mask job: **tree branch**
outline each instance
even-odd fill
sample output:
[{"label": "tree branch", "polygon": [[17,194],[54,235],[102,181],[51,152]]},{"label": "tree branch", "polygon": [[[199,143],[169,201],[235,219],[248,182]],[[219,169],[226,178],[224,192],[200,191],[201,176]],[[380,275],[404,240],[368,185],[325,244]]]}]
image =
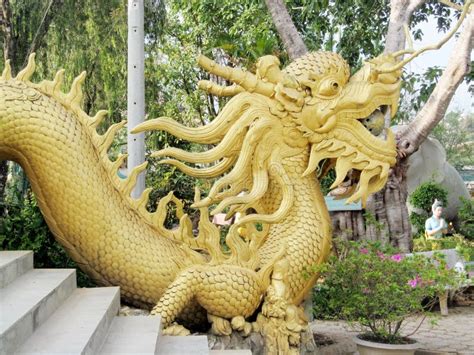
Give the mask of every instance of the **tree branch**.
[{"label": "tree branch", "polygon": [[274,24],[288,54],[290,59],[293,60],[307,53],[308,51],[306,46],[303,41],[301,36],[298,32],[293,22],[283,1],[281,0],[264,0],[270,13]]},{"label": "tree branch", "polygon": [[434,90],[430,96],[427,102],[414,119],[402,133],[399,142],[399,148],[405,155],[409,155],[415,152],[428,135],[444,116],[451,100],[454,95],[457,88],[461,83],[466,75],[470,72],[470,55],[473,47],[474,35],[474,10],[467,17],[464,24],[464,29],[459,37],[454,49],[449,59],[448,64]]}]

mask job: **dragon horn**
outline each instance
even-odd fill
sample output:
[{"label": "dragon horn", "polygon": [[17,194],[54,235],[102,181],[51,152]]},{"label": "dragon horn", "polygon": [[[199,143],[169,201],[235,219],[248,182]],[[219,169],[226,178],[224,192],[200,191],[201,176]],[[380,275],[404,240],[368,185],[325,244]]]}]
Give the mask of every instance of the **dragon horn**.
[{"label": "dragon horn", "polygon": [[35,58],[36,54],[32,53],[29,57],[27,66],[17,74],[16,79],[16,80],[25,81],[29,81],[35,70],[36,66],[35,62]]},{"label": "dragon horn", "polygon": [[198,86],[199,88],[208,92],[213,95],[221,97],[225,97],[234,96],[239,93],[245,91],[242,87],[236,85],[228,86],[222,86],[207,80],[202,80],[198,82]]},{"label": "dragon horn", "polygon": [[5,65],[5,67],[2,74],[1,78],[4,80],[10,80],[12,77],[11,73],[11,69],[10,60],[6,60]]},{"label": "dragon horn", "polygon": [[198,63],[203,69],[212,74],[219,76],[236,84],[249,92],[255,92],[270,97],[273,95],[275,85],[271,83],[262,81],[263,80],[257,78],[254,74],[244,70],[236,68],[231,68],[217,64],[216,62],[201,54],[198,58]]},{"label": "dragon horn", "polygon": [[419,55],[429,50],[435,50],[441,48],[457,31],[467,15],[469,11],[470,6],[473,4],[473,0],[469,0],[464,4],[462,13],[458,21],[452,30],[440,41],[436,44],[429,45],[421,48],[415,51],[414,49],[406,49],[395,52],[391,54],[394,58],[398,56],[411,53],[409,57],[401,61],[395,65],[391,67],[382,69],[377,69],[378,74],[390,73],[396,71],[400,69]]}]

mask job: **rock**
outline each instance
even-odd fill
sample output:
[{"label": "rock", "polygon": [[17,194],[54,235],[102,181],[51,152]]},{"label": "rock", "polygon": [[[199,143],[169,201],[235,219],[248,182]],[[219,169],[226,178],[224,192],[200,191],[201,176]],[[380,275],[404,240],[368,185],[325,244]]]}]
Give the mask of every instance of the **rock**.
[{"label": "rock", "polygon": [[219,336],[212,334],[207,334],[208,340],[209,349],[214,350],[230,350],[247,349],[251,350],[253,355],[260,354],[264,354],[264,341],[262,335],[258,333],[252,332],[248,337],[244,337],[237,332],[233,332],[230,336]]},{"label": "rock", "polygon": [[140,309],[127,306],[122,306],[119,311],[119,316],[146,316],[150,315],[150,311],[148,310]]},{"label": "rock", "polygon": [[[428,137],[421,145],[418,151],[411,155],[408,160],[407,183],[408,193],[411,194],[421,183],[432,181],[444,187],[448,192],[448,205],[444,210],[443,217],[449,221],[455,219],[459,208],[461,205],[460,196],[470,199],[470,195],[463,180],[457,171],[446,160],[446,154],[445,150],[439,141],[432,137]],[[391,127],[395,133],[400,130],[402,126]],[[412,212],[412,208],[407,202],[409,211]]]}]

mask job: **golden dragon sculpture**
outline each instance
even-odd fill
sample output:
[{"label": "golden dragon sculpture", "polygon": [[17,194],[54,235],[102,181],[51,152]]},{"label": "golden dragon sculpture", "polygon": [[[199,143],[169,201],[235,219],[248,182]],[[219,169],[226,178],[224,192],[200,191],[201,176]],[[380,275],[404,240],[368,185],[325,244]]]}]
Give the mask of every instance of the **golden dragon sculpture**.
[{"label": "golden dragon sculpture", "polygon": [[[281,71],[277,57],[265,56],[258,61],[256,74],[221,66],[202,56],[198,63],[208,71],[236,84],[229,87],[221,87],[211,82],[201,82],[199,86],[212,94],[233,96],[214,121],[203,127],[187,128],[170,119],[162,118],[148,121],[136,128],[135,132],[153,129],[165,130],[185,140],[203,144],[218,144],[210,150],[196,153],[168,147],[152,155],[170,157],[162,162],[175,165],[189,175],[204,178],[219,177],[203,200],[197,190],[194,207],[200,209],[199,236],[193,236],[191,223],[180,202],[171,194],[160,201],[155,213],[146,210],[150,188],[137,200],[129,197],[137,176],[147,165],[138,166],[124,182],[116,174],[126,156],[122,155],[115,161],[109,161],[108,151],[115,134],[126,122],[112,125],[103,136],[95,130],[107,112],[101,111],[91,118],[81,109],[83,74],[76,78],[68,94],[61,92],[63,71],[59,71],[54,80],[34,83],[29,80],[35,69],[34,56],[30,57],[28,66],[12,79],[8,61],[0,81],[0,158],[17,161],[26,171],[43,214],[51,230],[73,259],[101,285],[120,285],[123,299],[131,303],[154,308],[153,313],[160,314],[166,327],[178,318],[184,322],[201,321],[199,315],[206,313],[216,332],[229,335],[233,328],[249,333],[252,325],[245,320],[253,315],[267,296],[254,327],[266,334],[277,328],[265,326],[272,317],[290,323],[288,316],[296,320],[286,336],[296,337],[301,329],[301,313],[297,308],[315,282],[316,275],[308,279],[303,276],[306,268],[324,262],[330,251],[330,221],[316,175],[320,160],[330,159],[338,173],[334,186],[340,185],[351,168],[360,172],[359,181],[349,200],[365,200],[369,194],[383,187],[396,156],[394,134],[384,128],[384,114],[396,112],[400,85],[400,69],[383,74],[377,71],[396,63],[393,55],[375,58],[350,78],[350,67],[338,54],[326,52],[315,52],[298,59]],[[209,207],[216,205],[212,213],[227,211],[228,217],[238,212],[243,215],[230,229],[226,239],[228,253],[221,248],[219,229],[209,222]],[[164,228],[169,202],[176,203],[180,226],[174,230]],[[385,138],[374,136],[385,132]]]},{"label": "golden dragon sculpture", "polygon": [[[188,128],[168,118],[150,120],[135,128],[135,133],[151,130],[164,130],[184,140],[214,147],[203,152],[189,152],[170,147],[154,153],[154,157],[168,157],[162,163],[174,165],[190,176],[215,179],[205,199],[196,189],[194,207],[200,210],[199,233],[194,235],[191,221],[179,200],[171,193],[160,201],[155,212],[147,211],[149,188],[137,200],[129,197],[138,175],[147,168],[145,163],[135,168],[124,181],[116,174],[127,155],[121,155],[114,161],[109,160],[108,151],[117,131],[125,125],[125,121],[113,125],[101,136],[96,129],[108,112],[100,111],[92,118],[81,109],[83,73],[75,79],[68,93],[61,92],[64,71],[59,71],[53,81],[31,82],[35,67],[34,55],[30,56],[28,65],[13,78],[8,60],[0,80],[0,158],[18,162],[25,170],[49,228],[71,257],[100,285],[119,285],[123,299],[132,304],[152,308],[171,333],[185,329],[174,321],[192,326],[210,322],[215,333],[228,335],[234,330],[248,335],[252,330],[264,334],[268,353],[296,353],[307,322],[300,305],[317,279],[317,274],[305,278],[305,270],[325,261],[330,251],[331,238],[329,217],[316,174],[324,175],[330,166],[336,168],[335,188],[350,174],[353,185],[338,197],[365,203],[368,195],[382,188],[396,159],[395,139],[387,124],[396,112],[399,98],[401,67],[421,52],[409,49],[371,59],[351,77],[349,66],[340,55],[328,52],[310,53],[294,61],[282,70],[275,56],[263,56],[257,63],[256,73],[222,66],[203,56],[198,59],[201,68],[234,84],[224,87],[210,81],[200,81],[199,87],[214,95],[232,97],[214,121],[202,127]],[[241,216],[226,235],[226,250],[220,244],[220,230],[209,221],[211,214],[225,211],[229,218],[238,212]],[[164,226],[169,203],[175,203],[180,227],[170,230]],[[411,52],[411,58],[398,62],[398,57]],[[466,5],[460,20],[466,16]]]}]

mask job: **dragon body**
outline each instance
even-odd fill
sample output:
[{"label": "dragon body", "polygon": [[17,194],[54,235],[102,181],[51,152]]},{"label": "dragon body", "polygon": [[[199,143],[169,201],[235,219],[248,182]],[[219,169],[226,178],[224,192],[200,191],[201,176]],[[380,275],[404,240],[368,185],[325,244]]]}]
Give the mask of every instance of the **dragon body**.
[{"label": "dragon body", "polygon": [[[393,134],[383,128],[385,119],[396,112],[400,85],[400,70],[386,70],[397,61],[391,56],[376,57],[351,77],[349,67],[338,54],[317,51],[300,58],[281,71],[277,57],[267,56],[258,60],[256,73],[221,66],[202,56],[198,62],[204,69],[235,84],[224,88],[212,82],[200,82],[200,87],[214,95],[233,96],[214,121],[203,127],[187,128],[166,117],[148,121],[133,131],[164,130],[181,138],[200,144],[216,144],[213,149],[192,153],[170,147],[154,153],[153,157],[168,157],[162,162],[174,165],[189,175],[204,178],[217,178],[207,196],[203,200],[197,190],[194,207],[200,210],[199,235],[193,235],[190,219],[184,212],[180,201],[171,194],[162,199],[154,213],[147,212],[149,189],[137,200],[129,197],[137,176],[147,165],[137,167],[124,182],[116,174],[126,155],[110,162],[107,152],[116,133],[125,123],[115,124],[102,136],[95,130],[106,112],[90,117],[81,110],[83,73],[74,82],[68,94],[61,91],[62,71],[51,81],[34,83],[29,80],[34,71],[34,57],[30,58],[28,66],[13,79],[8,63],[0,80],[0,159],[16,160],[26,171],[43,214],[51,230],[73,259],[101,285],[120,285],[123,298],[132,303],[154,308],[168,327],[176,319],[196,318],[204,309],[216,332],[227,335],[232,329],[249,332],[247,318],[260,312],[254,329],[268,335],[276,331],[292,343],[304,322],[298,307],[317,278],[316,274],[309,278],[303,277],[306,269],[324,262],[330,251],[330,220],[315,172],[324,173],[322,161],[336,170],[336,187],[349,173],[357,177],[348,195],[350,201],[361,199],[364,204],[368,194],[383,187],[396,155]],[[230,229],[226,239],[229,252],[221,249],[219,230],[208,221],[210,213],[226,211],[229,217],[238,212],[242,217]],[[169,202],[175,202],[180,223],[176,230],[165,229],[164,224]]]}]

